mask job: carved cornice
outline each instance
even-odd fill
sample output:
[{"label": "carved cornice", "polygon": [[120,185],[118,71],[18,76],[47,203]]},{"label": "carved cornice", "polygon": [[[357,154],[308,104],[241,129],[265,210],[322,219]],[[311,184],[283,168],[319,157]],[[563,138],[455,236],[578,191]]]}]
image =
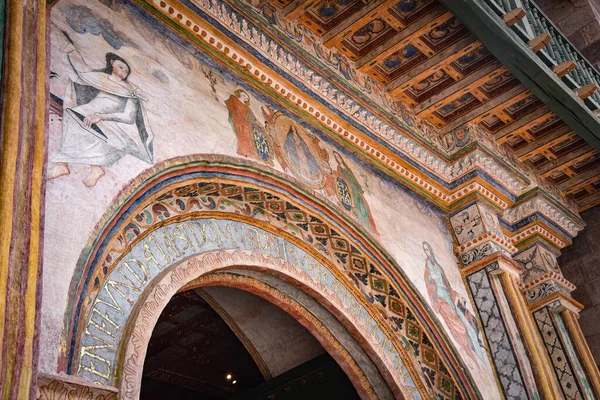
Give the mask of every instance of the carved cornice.
[{"label": "carved cornice", "polygon": [[464,276],[470,275],[486,267],[488,273],[495,274],[505,272],[519,280],[520,280],[521,270],[508,255],[502,252],[494,252],[474,262],[468,266],[465,266],[461,272]]},{"label": "carved cornice", "polygon": [[584,223],[578,215],[574,214],[560,206],[556,204],[544,194],[540,192],[536,192],[531,195],[529,195],[515,203],[511,208],[504,211],[502,218],[505,222],[513,226],[533,215],[540,214],[547,218],[572,237],[576,236],[579,231],[584,228]]},{"label": "carved cornice", "polygon": [[569,293],[575,290],[576,286],[569,281],[563,276],[559,272],[553,271],[548,271],[547,273],[525,284],[520,284],[521,290],[526,291],[545,282],[549,281],[553,281],[558,283],[565,291]]},{"label": "carved cornice", "polygon": [[543,224],[533,224],[513,234],[510,238],[511,243],[516,247],[522,247],[531,243],[528,243],[538,237],[543,239],[560,250],[570,244],[570,241],[567,241],[544,227]]},{"label": "carved cornice", "polygon": [[[470,145],[468,150],[450,157],[436,148],[415,139],[414,134],[403,128],[399,132],[346,93],[339,92],[337,86],[266,33],[259,31],[251,21],[219,0],[192,1],[200,10],[223,23],[223,27],[214,26],[205,21],[197,14],[175,0],[151,0],[152,6],[177,29],[221,61],[231,66],[246,79],[290,108],[341,143],[352,148],[379,168],[448,212],[458,208],[470,196],[477,195],[497,210],[506,210],[506,221],[520,221],[533,207],[520,204],[515,211],[510,211],[517,197],[532,189],[531,181],[516,169],[520,167],[504,155],[479,143]],[[568,204],[568,212],[540,200],[533,202],[539,213],[550,219],[572,237],[582,228],[571,205],[558,195],[558,202]],[[514,239],[513,244],[523,240],[524,235],[542,235],[559,248],[568,244],[571,238],[559,238],[538,226],[519,233],[519,239]],[[309,87],[313,95],[293,84],[290,79]],[[230,39],[226,34],[237,36],[239,44]],[[333,105],[337,110],[333,113],[324,104]],[[536,179],[534,187],[542,182]]]},{"label": "carved cornice", "polygon": [[580,311],[585,307],[581,304],[575,300],[569,295],[561,291],[556,291],[545,297],[541,297],[536,301],[529,304],[529,309],[533,312],[542,308],[547,307],[553,311],[560,312],[565,310],[569,310],[578,315]]},{"label": "carved cornice", "polygon": [[461,253],[465,253],[469,251],[475,247],[479,246],[484,243],[491,242],[497,245],[504,250],[509,254],[517,253],[518,249],[512,245],[510,241],[504,238],[493,232],[487,232],[482,235],[460,246],[459,249]]}]

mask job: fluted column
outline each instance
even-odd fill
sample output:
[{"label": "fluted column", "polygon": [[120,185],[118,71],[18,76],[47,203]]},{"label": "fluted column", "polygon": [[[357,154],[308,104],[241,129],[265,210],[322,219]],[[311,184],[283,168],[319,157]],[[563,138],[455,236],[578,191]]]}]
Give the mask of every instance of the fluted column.
[{"label": "fluted column", "polygon": [[37,333],[39,326],[39,307],[41,292],[41,242],[43,177],[45,150],[44,133],[45,129],[46,21],[46,2],[41,0],[6,0],[6,10],[5,51],[2,59],[4,66],[2,80],[0,126],[0,340],[0,393],[3,399],[22,399],[35,398],[35,384],[37,365]]},{"label": "fluted column", "polygon": [[511,257],[517,250],[504,235],[496,214],[482,204],[476,203],[468,206],[451,216],[450,221],[456,238],[457,252],[461,261],[462,273],[470,290],[482,324],[483,331],[500,384],[507,399],[561,399],[560,385],[551,367],[551,363],[524,297],[519,288],[521,270]]}]

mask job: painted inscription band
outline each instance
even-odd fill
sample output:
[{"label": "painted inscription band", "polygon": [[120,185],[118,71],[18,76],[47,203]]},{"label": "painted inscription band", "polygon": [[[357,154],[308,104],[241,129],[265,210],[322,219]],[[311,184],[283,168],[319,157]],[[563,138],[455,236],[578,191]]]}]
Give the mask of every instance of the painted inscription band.
[{"label": "painted inscription band", "polygon": [[[377,322],[350,290],[323,265],[303,250],[290,242],[244,222],[209,218],[188,220],[160,227],[135,245],[108,277],[93,303],[81,342],[77,375],[89,381],[104,384],[111,384],[114,377],[114,372],[124,328],[135,304],[153,279],[163,271],[195,255],[207,252],[226,249],[255,251],[281,259],[288,268],[281,272],[297,279],[335,304],[342,304],[341,311],[349,320],[354,322],[372,347],[385,356],[384,361],[394,374],[394,378],[401,387],[416,387],[401,357],[399,351]],[[211,272],[211,265],[203,265],[207,272]]]}]

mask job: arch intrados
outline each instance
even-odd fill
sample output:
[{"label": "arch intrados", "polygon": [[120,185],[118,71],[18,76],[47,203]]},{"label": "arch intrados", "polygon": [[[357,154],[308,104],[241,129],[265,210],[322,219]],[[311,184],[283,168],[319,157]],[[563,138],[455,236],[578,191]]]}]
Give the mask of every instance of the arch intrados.
[{"label": "arch intrados", "polygon": [[[128,319],[124,330],[130,334],[122,336],[115,374],[121,398],[134,400],[139,397],[135,389],[140,387],[145,356],[152,332],[160,315],[173,296],[178,292],[204,286],[226,286],[248,291],[270,302],[288,313],[312,333],[315,337],[332,356],[352,381],[362,399],[378,399],[371,386],[365,386],[366,378],[358,366],[351,363],[341,355],[332,350],[340,350],[341,346],[337,341],[328,340],[318,328],[319,321],[313,316],[313,321],[306,316],[311,313],[300,305],[300,309],[309,314],[304,314],[300,311],[291,312],[283,297],[278,297],[264,289],[269,285],[248,277],[240,277],[236,283],[224,278],[233,270],[259,270],[279,279],[272,273],[280,260],[263,254],[240,250],[230,251],[217,250],[191,257],[171,267],[155,278],[151,285],[144,290]],[[212,256],[223,257],[224,251],[235,258],[242,253],[262,257],[263,264],[272,267],[250,268],[242,261],[226,263],[206,271],[197,273],[198,257],[208,258]],[[356,335],[348,330],[350,335],[371,360],[395,397],[399,399],[405,398],[401,389],[395,381],[391,378],[391,374],[377,354],[360,334]],[[346,330],[351,321],[341,321],[336,314],[330,313]],[[303,290],[306,285],[294,286],[315,300],[319,301]],[[258,285],[250,285],[251,281],[260,282]],[[324,310],[329,310],[323,305]],[[282,275],[289,279],[288,275]],[[262,289],[257,286],[263,285]]]},{"label": "arch intrados", "polygon": [[[253,271],[265,273],[287,283],[298,289],[316,301],[340,323],[358,345],[362,348],[372,361],[387,384],[397,398],[404,398],[401,389],[394,380],[390,372],[372,346],[354,325],[328,298],[292,276],[287,275],[276,269],[271,269],[258,266],[244,265],[233,265],[211,273],[210,276],[214,276],[219,274],[237,270]],[[179,291],[183,291],[206,286],[203,281],[205,277],[204,275],[193,280]],[[272,303],[280,308],[278,304],[265,297],[262,293],[253,292],[250,287],[247,291],[256,295]],[[316,337],[309,326],[305,326],[295,315],[291,315],[295,318]],[[228,286],[224,284],[215,284],[212,286]],[[216,278],[214,282],[219,282]]]},{"label": "arch intrados", "polygon": [[[290,315],[311,333],[323,347],[334,359],[350,379],[356,390],[363,399],[373,398],[378,399],[371,386],[361,386],[359,382],[364,382],[367,378],[358,364],[347,351],[340,349],[342,345],[331,332],[323,333],[322,329],[329,329],[306,308],[289,296],[283,300],[269,291],[256,286],[253,282],[260,282],[259,286],[268,285],[251,277],[234,275],[237,279],[233,281],[228,278],[233,275],[225,271],[214,273],[199,278],[193,288],[210,287],[228,287],[246,291],[264,299]],[[390,383],[377,368],[382,377],[397,400],[405,398],[394,383],[390,388]],[[349,332],[352,337],[371,359],[376,366],[377,362],[373,360],[360,341]],[[308,317],[305,313],[311,314]],[[355,371],[358,367],[359,372]]]}]

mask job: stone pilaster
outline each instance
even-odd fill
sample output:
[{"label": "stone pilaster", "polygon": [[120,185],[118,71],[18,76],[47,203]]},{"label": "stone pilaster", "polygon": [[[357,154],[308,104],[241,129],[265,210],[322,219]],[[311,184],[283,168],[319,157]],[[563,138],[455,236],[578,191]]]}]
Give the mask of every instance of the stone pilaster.
[{"label": "stone pilaster", "polygon": [[550,362],[524,298],[518,287],[521,270],[511,257],[517,250],[505,236],[496,214],[483,204],[475,203],[459,211],[450,217],[450,222],[456,238],[457,250],[462,266],[462,272],[475,304],[498,378],[506,399],[561,399],[559,384],[550,366]]},{"label": "stone pilaster", "polygon": [[6,23],[1,96],[0,125],[0,331],[0,394],[3,399],[29,399],[35,397],[35,385],[37,365],[37,333],[39,325],[39,307],[41,292],[41,254],[43,177],[45,149],[46,61],[46,2],[42,0],[7,0],[6,5]]},{"label": "stone pilaster", "polygon": [[581,337],[577,317],[582,306],[573,299],[570,294],[576,287],[563,277],[556,259],[557,255],[542,243],[536,241],[532,245],[516,254],[514,258],[523,270],[522,276],[521,287],[549,355],[556,375],[560,383],[562,392],[566,399],[595,399],[600,396],[598,370],[594,363],[590,361],[590,355],[588,345]]}]

